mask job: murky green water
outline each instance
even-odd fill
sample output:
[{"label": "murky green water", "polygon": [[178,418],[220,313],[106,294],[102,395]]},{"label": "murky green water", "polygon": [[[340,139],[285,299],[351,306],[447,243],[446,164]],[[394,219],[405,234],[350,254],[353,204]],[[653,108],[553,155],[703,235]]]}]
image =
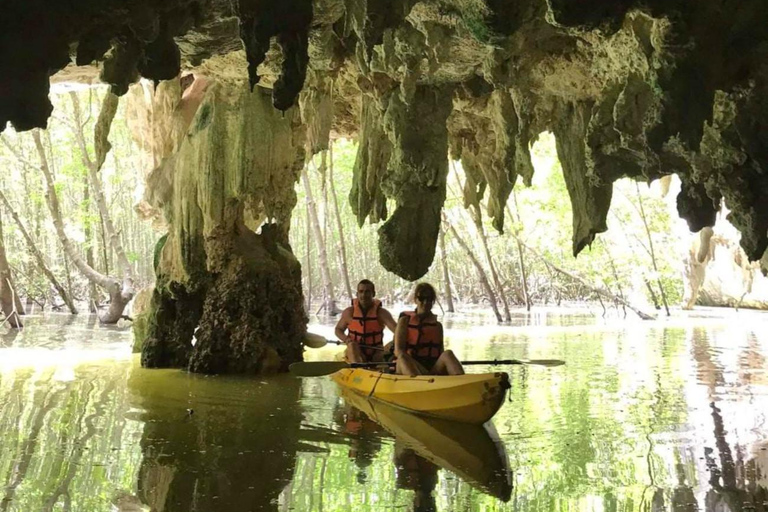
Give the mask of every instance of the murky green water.
[{"label": "murky green water", "polygon": [[[508,367],[513,383],[512,395],[493,421],[508,461],[511,490],[500,483],[505,477],[501,456],[486,431],[446,432],[426,426],[393,433],[342,402],[329,379],[204,377],[175,371],[142,370],[129,351],[129,331],[103,328],[85,317],[30,317],[23,333],[0,336],[0,511],[222,511],[279,510],[316,511],[444,510],[589,511],[747,511],[768,509],[768,374],[768,316],[746,312],[720,317],[688,317],[653,323],[597,319],[587,315],[519,315],[515,326],[484,328],[482,314],[446,322],[448,345],[463,358],[562,358],[568,365],[551,369],[532,367]],[[306,353],[309,359],[330,359],[338,349],[326,348]],[[331,327],[313,326],[313,331],[330,335]],[[419,448],[419,435],[432,449]]]}]

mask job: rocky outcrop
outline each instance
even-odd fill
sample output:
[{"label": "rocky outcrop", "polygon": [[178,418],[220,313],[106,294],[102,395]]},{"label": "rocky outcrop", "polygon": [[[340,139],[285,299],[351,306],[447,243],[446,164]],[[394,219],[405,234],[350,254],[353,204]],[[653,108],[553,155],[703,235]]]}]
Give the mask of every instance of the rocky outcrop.
[{"label": "rocky outcrop", "polygon": [[[309,32],[312,21],[312,3],[308,0],[138,0],[77,0],[66,2],[50,0],[10,0],[3,3],[0,21],[0,70],[0,130],[10,121],[18,131],[45,126],[53,108],[48,98],[50,76],[70,65],[85,66],[98,61],[100,81],[110,84],[113,94],[124,95],[131,84],[143,77],[157,82],[177,78],[183,65],[195,66],[212,57],[245,50],[248,76],[252,87],[259,82],[258,66],[265,58],[273,37],[281,52],[281,70],[274,84],[274,107],[284,111],[293,105],[303,85],[308,61]],[[240,41],[232,32],[239,31]]]},{"label": "rocky outcrop", "polygon": [[85,76],[71,65],[100,61],[101,78],[120,94],[140,75],[158,81],[176,76],[181,68],[229,85],[242,81],[271,90],[273,106],[287,112],[300,100],[310,153],[326,148],[328,136],[356,135],[361,143],[350,198],[359,221],[385,222],[380,231],[381,263],[409,280],[423,275],[433,258],[448,152],[460,159],[470,175],[465,192],[468,205],[488,193],[489,214],[498,230],[504,229],[504,205],[519,176],[529,182],[533,171],[528,153],[529,144],[545,129],[555,133],[574,214],[573,253],[577,254],[605,228],[613,181],[624,176],[646,181],[677,173],[683,182],[678,209],[694,231],[711,226],[722,199],[729,205],[731,222],[742,232],[741,245],[750,260],[763,259],[768,243],[768,156],[768,13],[761,0],[735,2],[664,0],[521,0],[259,0],[127,0],[58,2],[10,0],[3,8],[0,49],[0,126],[8,119],[20,130],[44,125],[51,108],[47,100],[48,76],[61,69],[71,77]]},{"label": "rocky outcrop", "polygon": [[768,309],[768,281],[758,273],[759,262],[749,262],[743,250],[736,242],[734,227],[720,225],[718,233],[709,227],[702,229],[692,244],[684,261],[683,277],[686,286],[682,307],[691,310],[696,304],[704,306],[758,309],[764,310]]},{"label": "rocky outcrop", "polygon": [[[142,351],[142,365],[149,367],[182,366],[201,373],[271,373],[287,369],[287,364],[300,359],[306,323],[303,302],[300,265],[291,252],[287,236],[291,211],[296,201],[293,185],[303,164],[305,132],[296,107],[281,114],[271,106],[270,92],[258,86],[252,93],[246,81],[230,85],[215,83],[208,86],[185,134],[163,158],[160,165],[148,176],[150,205],[163,211],[170,231],[157,250],[156,265],[157,281],[150,306],[146,339]],[[179,129],[168,129],[159,131],[171,138]],[[178,97],[177,108],[184,109],[186,104]],[[176,115],[177,122],[185,124],[184,115]],[[173,144],[157,144],[164,151]],[[161,103],[168,99],[158,96]]]}]

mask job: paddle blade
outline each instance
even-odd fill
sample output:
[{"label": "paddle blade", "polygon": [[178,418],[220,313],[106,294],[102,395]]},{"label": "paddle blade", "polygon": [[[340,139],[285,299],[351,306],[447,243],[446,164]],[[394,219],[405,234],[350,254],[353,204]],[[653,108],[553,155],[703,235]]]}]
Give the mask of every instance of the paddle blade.
[{"label": "paddle blade", "polygon": [[313,348],[321,348],[325,346],[328,342],[324,337],[315,333],[307,332],[303,340],[303,344],[308,347]]},{"label": "paddle blade", "polygon": [[534,360],[520,361],[524,364],[538,365],[550,367],[560,366],[565,364],[565,361],[561,360],[553,359],[541,359],[539,360]]},{"label": "paddle blade", "polygon": [[342,361],[317,361],[313,362],[297,362],[289,365],[289,371],[296,376],[307,377],[311,377],[329,375],[339,370],[350,367],[349,363]]}]

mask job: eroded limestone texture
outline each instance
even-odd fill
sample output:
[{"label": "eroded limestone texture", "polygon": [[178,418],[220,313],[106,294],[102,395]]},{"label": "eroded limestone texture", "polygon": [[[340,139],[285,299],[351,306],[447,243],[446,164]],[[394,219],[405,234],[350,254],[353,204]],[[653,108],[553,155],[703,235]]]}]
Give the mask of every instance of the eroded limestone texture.
[{"label": "eroded limestone texture", "polygon": [[[573,252],[577,254],[605,229],[613,181],[625,176],[645,181],[677,173],[683,182],[678,209],[694,231],[711,225],[722,199],[726,202],[748,258],[762,259],[768,246],[768,100],[768,12],[762,0],[732,2],[667,0],[266,0],[71,1],[67,2],[9,0],[0,19],[0,125],[9,119],[20,129],[44,125],[51,108],[46,98],[49,75],[65,66],[65,75],[79,79],[85,74],[67,63],[101,61],[102,78],[122,93],[140,74],[158,81],[188,69],[215,82],[230,84],[243,80],[272,90],[272,103],[283,111],[300,100],[310,153],[326,148],[328,136],[358,136],[360,147],[350,199],[359,221],[385,222],[380,231],[381,263],[409,280],[420,277],[432,262],[447,151],[462,161],[470,176],[465,192],[468,205],[489,194],[489,214],[498,230],[504,229],[504,205],[519,176],[529,182],[533,171],[528,153],[531,142],[544,130],[555,132],[574,214]],[[215,195],[216,187],[200,193]]]},{"label": "eroded limestone texture", "polygon": [[379,244],[380,262],[387,269],[410,280],[417,279],[426,273],[433,260],[441,219],[442,206],[444,201],[448,163],[448,150],[446,120],[451,110],[451,89],[446,87],[426,86],[417,86],[408,98],[401,89],[395,90],[390,96],[383,120],[385,132],[392,144],[392,152],[389,162],[390,171],[383,177],[381,185],[385,195],[396,200],[396,208],[392,215],[379,229]]},{"label": "eroded limestone texture", "polygon": [[[287,237],[290,215],[296,201],[293,185],[304,161],[304,132],[296,107],[282,114],[271,106],[270,91],[257,87],[252,94],[246,81],[235,84],[212,83],[207,88],[186,133],[149,176],[151,205],[163,210],[169,229],[167,238],[158,251],[156,270],[158,278],[150,307],[149,328],[141,359],[145,367],[181,366],[202,373],[271,373],[287,369],[287,364],[300,359],[306,323],[302,297],[300,265],[291,252]],[[172,134],[179,132],[170,128],[160,132]],[[183,124],[184,116],[175,116]],[[159,95],[158,102],[168,101]]]}]

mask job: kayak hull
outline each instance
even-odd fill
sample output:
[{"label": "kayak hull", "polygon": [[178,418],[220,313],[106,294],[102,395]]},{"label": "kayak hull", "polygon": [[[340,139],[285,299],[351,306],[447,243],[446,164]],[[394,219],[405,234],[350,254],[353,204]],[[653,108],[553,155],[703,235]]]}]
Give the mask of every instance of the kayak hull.
[{"label": "kayak hull", "polygon": [[413,412],[433,417],[465,423],[480,425],[491,419],[503,404],[509,384],[508,374],[502,372],[453,376],[408,376],[384,373],[358,368],[347,368],[332,374],[331,378],[342,387],[367,397]]}]

